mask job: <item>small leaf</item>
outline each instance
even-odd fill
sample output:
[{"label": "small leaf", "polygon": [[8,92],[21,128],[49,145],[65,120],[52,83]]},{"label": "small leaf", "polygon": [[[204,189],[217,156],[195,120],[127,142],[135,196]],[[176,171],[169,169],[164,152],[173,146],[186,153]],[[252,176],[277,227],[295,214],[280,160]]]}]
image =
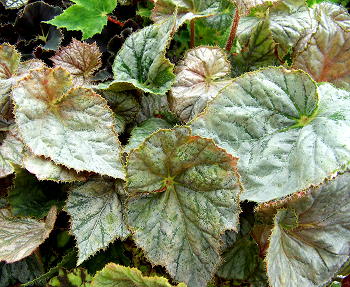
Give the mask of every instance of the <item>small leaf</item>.
[{"label": "small leaf", "polygon": [[230,156],[208,139],[192,136],[189,127],[179,127],[172,130],[160,130],[145,140],[143,144],[129,154],[127,168],[127,190],[129,195],[127,203],[127,216],[136,244],[145,250],[145,254],[152,264],[159,264],[165,266],[170,275],[176,280],[185,282],[190,286],[197,287],[205,286],[213,275],[217,266],[220,261],[221,235],[226,229],[237,229],[240,210],[238,198],[240,191],[240,186],[236,169],[236,158]]},{"label": "small leaf", "polygon": [[[101,271],[98,271],[93,279],[92,286],[95,287],[112,287],[116,286],[125,287],[137,287],[141,286],[150,287],[173,287],[169,283],[167,279],[163,277],[147,277],[142,275],[141,271],[135,268],[126,267],[112,263],[108,263]],[[179,287],[186,287],[185,283],[181,283],[176,286]]]},{"label": "small leaf", "polygon": [[227,56],[225,52],[219,48],[202,46],[204,47],[198,47],[187,52],[183,60],[178,65],[175,70],[176,78],[175,82],[171,90],[170,104],[173,111],[184,121],[188,121],[195,117],[198,114],[203,111],[208,101],[217,94],[218,91],[231,82],[230,75],[231,66],[227,59]]},{"label": "small leaf", "polygon": [[73,170],[60,165],[55,164],[50,160],[40,157],[32,155],[26,156],[23,160],[23,165],[30,173],[34,174],[40,180],[48,180],[58,182],[64,182],[85,181],[88,177]]},{"label": "small leaf", "polygon": [[107,15],[113,11],[117,4],[117,0],[98,0],[100,1],[92,0],[72,0],[75,4],[66,9],[63,13],[57,16],[53,19],[45,22],[53,25],[66,28],[68,30],[79,30],[83,32],[83,39],[89,38],[96,34],[101,32],[103,28],[107,23]]},{"label": "small leaf", "polygon": [[151,94],[144,94],[141,99],[140,104],[140,110],[136,117],[136,122],[141,123],[145,121],[150,118],[155,117],[163,116],[165,114],[170,113],[170,109],[167,98],[166,96],[162,96]]},{"label": "small leaf", "polygon": [[290,71],[283,68],[267,68],[262,70],[246,74],[234,80],[232,84],[224,88],[209,104],[206,111],[193,120],[191,124],[194,134],[213,138],[218,145],[224,148],[230,153],[240,158],[238,165],[245,190],[241,197],[253,201],[264,202],[278,198],[321,183],[337,171],[342,171],[348,168],[350,160],[350,95],[345,91],[337,89],[329,85],[322,85],[318,88],[309,76],[301,71]]},{"label": "small leaf", "polygon": [[[320,187],[311,188],[304,197],[297,196],[291,199],[283,206],[285,209],[278,209],[275,219],[275,225],[273,229],[266,259],[269,280],[272,287],[296,287],[302,286],[309,287],[324,286],[339,270],[348,259],[349,261],[350,246],[349,242],[350,228],[348,220],[350,211],[350,191],[349,187],[350,181],[350,176],[348,173],[340,175],[332,181],[327,182]],[[292,229],[286,227],[286,215],[289,223],[289,215],[291,210],[294,210],[298,219],[297,225]]]},{"label": "small leaf", "polygon": [[163,95],[169,90],[174,80],[173,67],[169,60],[165,58],[165,51],[169,43],[174,27],[174,20],[171,18],[165,22],[148,26],[136,32],[129,36],[116,56],[113,66],[114,80],[109,84],[109,88],[115,92],[137,88],[143,91]]},{"label": "small leaf", "polygon": [[124,147],[124,152],[129,152],[133,149],[138,147],[144,140],[154,132],[160,129],[167,129],[172,127],[169,123],[162,119],[156,118],[150,118],[138,126],[134,128],[131,132],[131,136],[130,136],[128,144]]},{"label": "small leaf", "polygon": [[220,1],[216,0],[166,0],[157,0],[153,9],[151,17],[155,23],[159,23],[172,17],[176,12],[176,27],[179,28],[184,22],[192,19],[212,16],[220,13],[222,8]]},{"label": "small leaf", "polygon": [[96,94],[92,90],[79,87],[70,89],[71,83],[69,72],[59,67],[54,69],[43,69],[30,71],[29,75],[13,89],[13,98],[16,105],[15,109],[16,121],[23,140],[35,155],[49,158],[58,164],[80,171],[90,171],[117,178],[124,178],[124,172],[120,157],[120,144],[113,128],[114,120],[112,112],[103,98]]},{"label": "small leaf", "polygon": [[3,260],[9,263],[12,263],[20,260],[30,255],[39,245],[43,243],[53,229],[57,213],[57,207],[52,207],[47,216],[45,222],[39,221],[29,218],[17,218],[12,216],[8,210],[4,209],[0,209],[0,261]]},{"label": "small leaf", "polygon": [[64,287],[68,286],[77,287],[87,287],[91,286],[91,283],[92,277],[87,271],[87,270],[80,268],[76,268],[68,271],[64,269],[60,269],[59,271],[59,275],[52,278],[49,282],[49,286],[58,287]]},{"label": "small leaf", "polygon": [[3,99],[9,92],[14,82],[12,78],[16,73],[18,69],[20,62],[20,54],[16,51],[15,47],[5,43],[6,44],[0,45],[0,99]]},{"label": "small leaf", "polygon": [[242,15],[248,15],[251,9],[257,6],[267,3],[281,1],[279,0],[230,0],[234,2]]},{"label": "small leaf", "polygon": [[64,68],[74,76],[73,79],[74,84],[81,85],[88,83],[91,79],[94,72],[98,70],[102,66],[101,59],[101,53],[97,47],[96,43],[90,44],[73,39],[71,43],[67,46],[62,48],[51,58],[50,58],[53,62],[55,67],[59,66]]},{"label": "small leaf", "polygon": [[[329,3],[322,3],[315,10],[315,16],[319,20],[317,29],[308,42],[306,48],[304,48],[300,51],[295,51],[296,54],[294,62],[293,68],[297,69],[301,69],[309,73],[316,82],[330,82],[338,87],[350,90],[350,59],[350,30],[346,31],[338,24],[337,20],[332,18],[332,13],[339,15],[345,10],[337,5],[333,5]],[[350,15],[347,14],[348,21],[350,21]]]},{"label": "small leaf", "polygon": [[27,4],[28,0],[1,0],[0,2],[4,5],[6,9],[17,9]]},{"label": "small leaf", "polygon": [[67,201],[66,210],[70,214],[72,223],[71,229],[77,241],[77,245],[79,249],[78,256],[78,265],[87,259],[101,249],[106,247],[117,238],[125,239],[130,234],[124,222],[123,216],[122,205],[118,194],[114,189],[114,182],[100,179],[101,180],[92,180],[71,190]]}]

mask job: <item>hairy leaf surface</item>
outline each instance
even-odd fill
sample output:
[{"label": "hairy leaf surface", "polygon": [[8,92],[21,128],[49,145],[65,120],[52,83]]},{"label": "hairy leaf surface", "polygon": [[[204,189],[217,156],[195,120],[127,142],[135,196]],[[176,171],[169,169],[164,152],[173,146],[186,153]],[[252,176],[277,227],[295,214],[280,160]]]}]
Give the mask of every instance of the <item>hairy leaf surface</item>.
[{"label": "hairy leaf surface", "polygon": [[82,31],[83,35],[83,39],[89,38],[96,34],[101,32],[103,28],[107,23],[107,14],[113,11],[117,4],[117,0],[72,0],[75,4],[66,9],[63,13],[57,16],[53,19],[46,22],[59,27],[63,27],[69,30],[78,30]]},{"label": "hairy leaf surface", "polygon": [[219,90],[230,83],[230,74],[231,66],[227,59],[226,53],[222,49],[213,47],[206,47],[198,47],[187,52],[183,60],[178,65],[175,70],[176,78],[175,82],[171,90],[171,95],[170,100],[172,110],[179,116],[181,120],[186,121],[190,120],[203,111],[208,101],[217,94]]},{"label": "hairy leaf surface", "polygon": [[60,49],[51,59],[55,66],[60,66],[64,68],[73,75],[73,83],[80,85],[88,83],[94,72],[98,70],[102,66],[101,59],[101,53],[96,43],[90,44],[73,39],[71,43],[67,46]]},{"label": "hairy leaf surface", "polygon": [[[141,271],[135,268],[132,268],[119,265],[113,263],[109,263],[100,271],[96,273],[92,283],[92,287],[112,287],[116,286],[121,287],[171,287],[167,279],[163,277],[147,277],[142,275]],[[181,283],[176,286],[179,287],[186,287],[185,283]]]},{"label": "hairy leaf surface", "polygon": [[72,189],[69,195],[66,207],[67,212],[70,214],[72,223],[71,229],[76,238],[79,250],[78,255],[78,265],[94,254],[99,250],[106,247],[117,238],[125,238],[130,234],[124,222],[122,210],[122,205],[118,194],[114,189],[114,182],[100,179],[93,180]]},{"label": "hairy leaf surface", "polygon": [[289,71],[282,68],[268,68],[255,72],[246,74],[236,80],[219,93],[217,97],[211,102],[205,112],[194,120],[191,124],[194,134],[212,138],[222,147],[234,155],[239,157],[238,167],[242,176],[242,182],[245,189],[242,198],[254,201],[263,202],[287,195],[321,182],[338,170],[344,170],[348,167],[350,159],[350,122],[349,93],[335,88],[330,85],[323,85],[318,88],[308,75],[301,71]]},{"label": "hairy leaf surface", "polygon": [[133,231],[134,239],[137,245],[144,249],[146,256],[151,263],[165,266],[169,273],[175,280],[182,281],[191,286],[205,286],[212,276],[220,260],[221,235],[225,230],[237,228],[240,209],[238,201],[240,186],[236,169],[236,159],[215,145],[212,140],[193,136],[188,127],[179,127],[172,130],[160,130],[147,139],[139,148],[131,152],[128,159],[127,172],[127,186],[129,194],[127,205],[128,223]]},{"label": "hairy leaf surface", "polygon": [[30,218],[17,218],[12,216],[8,210],[4,209],[0,209],[0,261],[3,260],[9,263],[12,263],[20,260],[30,255],[39,245],[43,243],[50,233],[53,228],[56,218],[57,211],[56,207],[52,207],[47,216],[44,222],[35,220]]},{"label": "hairy leaf surface", "polygon": [[321,3],[315,10],[315,18],[320,19],[318,23],[317,30],[308,42],[306,47],[300,51],[296,51],[296,55],[293,67],[297,69],[301,69],[307,72],[318,82],[330,82],[341,88],[350,89],[350,41],[350,29],[345,30],[345,20],[350,21],[350,17],[348,14],[346,20],[345,15],[339,19],[344,10],[342,7],[328,3]]},{"label": "hairy leaf surface", "polygon": [[295,196],[292,200],[284,205],[284,209],[278,209],[275,219],[275,224],[271,237],[267,257],[267,267],[269,280],[272,287],[293,287],[302,286],[309,287],[324,286],[338,271],[349,258],[350,246],[349,242],[350,230],[349,218],[350,206],[350,175],[347,173],[339,176],[334,180],[326,183],[320,187],[310,189],[304,197]]},{"label": "hairy leaf surface", "polygon": [[109,89],[116,91],[121,91],[136,88],[146,92],[157,94],[165,94],[170,88],[175,76],[172,71],[173,67],[169,60],[165,58],[165,51],[167,47],[174,28],[174,17],[159,24],[153,24],[133,33],[125,42],[117,54],[113,65],[114,81],[109,85]]},{"label": "hairy leaf surface", "polygon": [[54,69],[45,68],[40,70],[32,70],[27,77],[18,84],[13,90],[13,98],[16,105],[15,109],[16,121],[24,142],[35,155],[48,157],[56,163],[80,171],[91,171],[117,178],[124,178],[124,172],[119,156],[120,144],[113,128],[114,122],[113,115],[105,100],[91,90],[79,87],[70,89],[71,83],[69,72],[59,67]]}]

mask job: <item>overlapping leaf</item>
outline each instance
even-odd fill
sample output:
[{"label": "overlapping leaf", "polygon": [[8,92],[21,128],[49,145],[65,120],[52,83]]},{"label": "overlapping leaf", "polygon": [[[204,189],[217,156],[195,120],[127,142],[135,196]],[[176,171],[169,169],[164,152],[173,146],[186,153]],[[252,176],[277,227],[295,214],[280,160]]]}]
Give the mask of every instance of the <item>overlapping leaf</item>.
[{"label": "overlapping leaf", "polygon": [[152,10],[152,14],[151,18],[155,23],[159,23],[171,17],[176,13],[176,26],[178,27],[182,25],[185,21],[190,20],[197,18],[207,17],[215,15],[221,13],[221,3],[223,0],[218,1],[218,0],[161,0],[157,0],[154,9]]},{"label": "overlapping leaf", "polygon": [[255,7],[263,4],[271,2],[276,2],[280,0],[232,0],[236,5],[240,12],[240,14],[245,15],[249,14],[250,10]]},{"label": "overlapping leaf", "polygon": [[67,212],[70,214],[72,223],[71,229],[76,238],[79,250],[78,257],[78,265],[94,254],[99,250],[106,247],[117,238],[125,238],[130,234],[124,222],[122,207],[119,195],[114,189],[114,182],[100,179],[90,181],[71,190],[69,196],[66,207]]},{"label": "overlapping leaf", "polygon": [[1,0],[0,2],[4,5],[6,9],[17,9],[27,4],[28,0]]},{"label": "overlapping leaf", "polygon": [[[171,287],[167,279],[163,277],[147,277],[142,275],[141,271],[135,268],[126,267],[112,263],[109,263],[100,271],[96,273],[95,277],[93,279],[92,286],[97,287],[111,287],[115,286],[122,287],[137,287],[141,286],[148,287]],[[181,283],[176,286],[179,287],[186,287],[185,283]]]},{"label": "overlapping leaf", "polygon": [[[350,15],[343,11],[345,10],[339,6],[328,3],[323,3],[315,8],[315,18],[319,20],[317,30],[313,35],[304,48],[295,52],[296,54],[293,67],[308,72],[316,81],[321,82],[325,81],[330,82],[342,88],[350,89],[350,62],[349,58],[350,44],[350,26],[346,25],[350,20]],[[306,41],[310,38],[307,36]]]},{"label": "overlapping leaf", "polygon": [[131,136],[130,136],[128,144],[124,147],[124,152],[129,152],[133,149],[138,147],[144,140],[154,132],[160,129],[167,129],[172,127],[169,123],[162,119],[158,118],[150,118],[138,126],[134,128],[131,132]]},{"label": "overlapping leaf", "polygon": [[323,85],[318,88],[308,75],[301,71],[289,71],[282,68],[268,68],[263,70],[247,74],[237,79],[230,85],[223,89],[210,104],[204,113],[195,119],[191,124],[194,134],[212,138],[229,152],[240,158],[238,165],[245,190],[242,197],[249,200],[261,202],[267,201],[287,195],[321,182],[336,171],[348,169],[350,157],[350,110],[349,93],[335,88],[330,85]]},{"label": "overlapping leaf", "polygon": [[0,209],[0,261],[4,260],[9,263],[18,261],[30,255],[49,235],[55,223],[57,211],[56,207],[52,207],[46,218],[45,222],[39,221],[29,218],[17,218],[12,216],[8,210],[4,209]]},{"label": "overlapping leaf", "polygon": [[107,14],[113,11],[117,4],[117,0],[72,0],[75,4],[66,9],[63,13],[57,16],[53,19],[46,22],[59,27],[63,27],[69,30],[79,30],[83,32],[83,39],[89,38],[96,34],[101,32],[103,28],[107,23]]},{"label": "overlapping leaf", "polygon": [[170,88],[175,76],[172,71],[173,67],[169,60],[165,58],[165,50],[167,47],[174,28],[174,19],[173,17],[168,20],[161,23],[148,26],[132,34],[125,42],[117,54],[113,65],[114,81],[109,85],[109,89],[116,91],[131,90],[129,89],[137,88],[143,91],[158,94],[165,94]]},{"label": "overlapping leaf", "polygon": [[337,177],[334,181],[326,182],[323,186],[309,190],[304,197],[295,197],[278,210],[275,219],[275,224],[271,237],[267,257],[267,267],[269,280],[272,287],[293,287],[302,286],[309,287],[324,286],[338,271],[349,258],[350,246],[349,242],[350,230],[349,218],[350,208],[350,191],[349,187],[350,181],[350,175],[346,173]]},{"label": "overlapping leaf", "polygon": [[127,186],[129,194],[127,205],[127,211],[128,223],[133,231],[135,243],[143,249],[148,259],[154,264],[164,265],[173,278],[194,287],[205,286],[212,276],[220,260],[221,234],[228,229],[236,229],[238,224],[238,215],[240,211],[238,200],[240,189],[236,167],[236,159],[229,155],[223,150],[217,147],[211,140],[191,135],[189,128],[185,127],[179,127],[172,130],[160,130],[147,139],[139,148],[131,152],[128,159],[127,172]]},{"label": "overlapping leaf", "polygon": [[60,66],[64,68],[73,75],[73,83],[80,85],[87,84],[91,79],[94,72],[98,70],[102,66],[101,59],[101,53],[96,43],[90,44],[73,39],[71,43],[67,46],[60,49],[51,59],[55,66]]},{"label": "overlapping leaf", "polygon": [[184,121],[188,121],[201,112],[205,107],[208,101],[217,94],[219,90],[230,83],[230,74],[231,66],[227,59],[225,52],[219,48],[202,46],[191,50],[187,52],[184,58],[178,65],[175,70],[176,78],[175,82],[171,90],[171,94],[170,101],[172,110]]},{"label": "overlapping leaf", "polygon": [[119,154],[120,150],[120,145],[113,128],[114,122],[113,114],[107,105],[105,100],[91,90],[79,87],[70,89],[71,82],[69,73],[61,68],[49,69],[45,68],[40,70],[32,70],[27,77],[18,84],[13,90],[13,96],[16,106],[15,112],[17,125],[24,142],[36,156],[44,156],[51,159],[56,163],[80,171],[90,171],[118,178],[124,178],[124,173]]}]

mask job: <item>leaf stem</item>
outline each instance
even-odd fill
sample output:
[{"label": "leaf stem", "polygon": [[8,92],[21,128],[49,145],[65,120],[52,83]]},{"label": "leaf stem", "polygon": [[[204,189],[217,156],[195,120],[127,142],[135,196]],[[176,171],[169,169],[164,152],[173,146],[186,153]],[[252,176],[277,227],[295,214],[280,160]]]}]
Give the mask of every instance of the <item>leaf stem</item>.
[{"label": "leaf stem", "polygon": [[124,23],[119,21],[113,17],[112,16],[108,16],[108,21],[112,22],[112,23],[116,24],[121,27],[125,26],[124,25]]},{"label": "leaf stem", "polygon": [[195,21],[193,18],[190,22],[190,47],[192,50],[195,46]]},{"label": "leaf stem", "polygon": [[238,7],[236,7],[235,14],[231,28],[230,34],[227,41],[226,46],[226,51],[230,52],[232,48],[234,39],[235,39],[238,26],[239,21],[240,19],[240,15]]}]

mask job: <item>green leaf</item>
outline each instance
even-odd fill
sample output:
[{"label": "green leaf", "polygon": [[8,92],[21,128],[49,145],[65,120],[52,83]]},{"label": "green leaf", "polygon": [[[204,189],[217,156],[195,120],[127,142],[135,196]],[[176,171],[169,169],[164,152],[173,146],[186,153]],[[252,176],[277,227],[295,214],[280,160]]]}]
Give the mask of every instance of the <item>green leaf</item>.
[{"label": "green leaf", "polygon": [[191,20],[197,18],[207,17],[219,14],[222,10],[221,1],[215,0],[157,0],[153,9],[151,17],[155,23],[159,23],[172,17],[176,12],[176,27],[178,28],[186,21]]},{"label": "green leaf", "polygon": [[259,251],[257,244],[252,240],[248,238],[243,238],[234,244],[234,246],[228,249],[223,253],[224,263],[220,267],[217,273],[217,275],[223,278],[228,279],[244,280],[248,279],[253,273],[256,269],[259,263],[258,257]]},{"label": "green leaf", "polygon": [[308,41],[310,37],[304,38],[308,40],[306,47],[302,47],[298,50],[294,52],[295,56],[293,68],[297,69],[301,69],[309,73],[316,82],[330,82],[338,87],[350,90],[350,36],[350,32],[343,29],[345,23],[350,21],[350,14],[343,14],[345,9],[337,5],[333,5],[329,3],[322,3],[315,8],[315,18],[319,19],[318,26],[316,31]]},{"label": "green leaf", "polygon": [[92,276],[85,270],[81,268],[77,268],[69,271],[60,268],[58,276],[53,277],[49,282],[49,286],[57,287],[61,286],[64,287],[68,285],[74,287],[87,287],[91,286],[91,284]]},{"label": "green leaf", "polygon": [[110,83],[108,88],[116,92],[136,88],[146,92],[164,95],[170,88],[174,80],[173,65],[169,60],[165,58],[165,51],[170,41],[174,27],[174,17],[159,24],[154,24],[146,27],[136,32],[129,36],[117,54],[113,66],[114,80]]},{"label": "green leaf", "polygon": [[75,170],[67,168],[63,166],[55,164],[50,160],[40,157],[32,155],[28,155],[23,160],[23,164],[24,168],[28,170],[30,173],[34,174],[40,180],[48,180],[58,182],[65,182],[84,181],[87,179],[87,175],[77,173]]},{"label": "green leaf", "polygon": [[[125,287],[137,287],[141,286],[148,287],[173,287],[169,283],[167,279],[163,277],[147,277],[142,275],[141,271],[135,268],[126,267],[112,263],[109,263],[100,271],[96,273],[95,277],[93,279],[92,286],[97,287],[112,287],[116,286]],[[181,283],[176,286],[179,287],[186,287],[185,283]]]},{"label": "green leaf", "polygon": [[96,34],[101,32],[103,28],[107,23],[107,14],[113,11],[117,4],[117,0],[101,0],[97,1],[93,0],[72,0],[75,4],[66,9],[63,13],[57,16],[53,19],[45,22],[54,25],[58,27],[63,27],[69,30],[78,30],[82,31],[83,35],[83,39],[89,38]]},{"label": "green leaf", "polygon": [[141,97],[140,106],[140,110],[136,118],[137,123],[141,123],[152,117],[160,117],[170,113],[170,109],[169,104],[167,98],[167,96],[162,96],[151,94],[145,94]]},{"label": "green leaf", "polygon": [[16,105],[15,110],[16,122],[22,138],[24,142],[35,155],[49,158],[58,164],[80,171],[90,171],[117,178],[124,178],[124,172],[120,157],[120,144],[113,128],[114,122],[113,114],[102,97],[96,94],[92,90],[79,87],[71,89],[71,82],[69,73],[60,67],[53,69],[44,68],[39,70],[31,70],[28,76],[13,89],[13,98]]},{"label": "green leaf", "polygon": [[129,154],[127,168],[127,190],[129,194],[127,205],[127,216],[136,244],[144,250],[146,256],[152,264],[159,264],[165,266],[168,272],[175,280],[184,282],[190,286],[205,286],[214,274],[217,265],[220,261],[221,235],[226,229],[236,229],[238,224],[240,186],[236,169],[236,159],[218,147],[209,139],[192,136],[189,127],[179,127],[172,130],[160,130],[145,140],[143,144]]},{"label": "green leaf", "polygon": [[17,282],[24,283],[34,279],[42,274],[42,266],[34,255],[32,255],[20,261],[11,264],[7,264],[4,262],[0,262],[0,287],[6,287],[11,286],[17,283]]},{"label": "green leaf", "polygon": [[96,71],[100,68],[102,64],[101,59],[101,53],[96,43],[90,44],[73,39],[71,43],[67,46],[62,48],[52,57],[49,59],[53,62],[55,67],[59,66],[65,69],[72,74],[73,78],[73,83],[77,85],[89,84],[94,73]]},{"label": "green leaf", "polygon": [[181,120],[188,121],[192,119],[204,109],[208,101],[217,94],[217,92],[231,82],[230,76],[231,66],[227,59],[227,54],[222,49],[214,47],[208,47],[202,46],[190,50],[185,54],[184,58],[177,66],[175,71],[176,79],[171,91],[170,102],[171,109],[178,115]]},{"label": "green leaf", "polygon": [[251,9],[257,6],[265,4],[265,3],[276,2],[281,1],[279,0],[230,0],[234,2],[242,15],[248,15]]},{"label": "green leaf", "polygon": [[205,112],[192,121],[191,126],[195,135],[213,138],[218,145],[224,148],[230,153],[240,158],[238,165],[245,191],[241,198],[259,202],[264,202],[284,196],[323,182],[335,172],[348,169],[350,159],[350,95],[345,91],[336,89],[330,85],[322,85],[318,88],[308,75],[301,71],[290,71],[283,68],[268,68],[259,71],[246,74],[234,80],[232,84],[223,89],[210,103]]},{"label": "green leaf", "polygon": [[[350,175],[348,173],[338,176],[335,180],[327,182],[320,187],[316,187],[307,191],[305,197],[295,196],[283,205],[284,209],[278,209],[275,219],[275,225],[273,229],[266,259],[269,280],[272,287],[294,287],[300,286],[309,287],[324,286],[338,271],[349,258],[350,248],[349,242],[350,228],[348,220],[350,211],[350,191],[349,187],[350,181]],[[289,226],[290,216],[291,212],[296,214],[298,221],[296,225],[292,228],[286,228],[286,222]]]},{"label": "green leaf", "polygon": [[12,263],[20,260],[28,256],[35,251],[38,246],[42,244],[49,235],[54,226],[57,212],[57,207],[52,207],[47,216],[44,222],[35,220],[30,218],[17,218],[12,216],[8,210],[4,209],[0,209],[0,261],[4,260],[9,263]]},{"label": "green leaf", "polygon": [[11,207],[11,211],[14,216],[24,216],[42,218],[46,216],[53,205],[59,206],[60,202],[60,189],[57,184],[40,182],[35,178],[35,176],[29,173],[25,169],[16,168],[16,177],[14,181],[14,187],[8,192],[8,201]]},{"label": "green leaf", "polygon": [[87,259],[101,249],[106,247],[117,238],[125,239],[130,234],[124,222],[122,206],[119,195],[114,189],[114,182],[100,179],[93,179],[86,183],[76,187],[71,190],[67,201],[66,209],[71,217],[72,226],[71,227],[72,232],[76,238],[79,251],[78,254],[78,265]]},{"label": "green leaf", "polygon": [[128,144],[124,147],[124,152],[129,152],[133,149],[137,148],[146,138],[156,131],[160,129],[167,129],[172,127],[168,122],[162,119],[158,118],[150,118],[138,126],[134,128],[131,132],[131,136],[130,136]]}]

